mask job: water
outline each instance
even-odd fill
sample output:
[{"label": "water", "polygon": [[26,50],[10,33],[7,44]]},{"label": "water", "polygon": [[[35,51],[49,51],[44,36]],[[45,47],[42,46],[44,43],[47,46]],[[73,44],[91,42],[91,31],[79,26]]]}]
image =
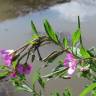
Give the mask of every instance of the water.
[{"label": "water", "polygon": [[[77,16],[79,15],[81,20],[81,24],[82,34],[85,46],[87,47],[96,46],[96,38],[95,34],[96,26],[95,28],[96,22],[96,1],[94,0],[74,0],[70,2],[66,3],[58,4],[48,8],[48,9],[32,12],[29,11],[34,9],[27,6],[28,13],[25,12],[26,11],[20,11],[19,12],[21,14],[17,15],[14,12],[14,9],[12,9],[14,4],[12,5],[11,6],[9,2],[5,2],[1,0],[0,2],[1,2],[0,4],[4,4],[6,4],[7,6],[5,7],[2,5],[2,9],[1,7],[0,10],[3,9],[0,13],[2,17],[0,17],[2,22],[0,22],[0,48],[3,49],[3,48],[10,49],[15,49],[17,48],[31,37],[32,32],[31,31],[30,21],[33,20],[38,28],[39,32],[44,32],[43,23],[44,19],[47,18],[53,26],[56,31],[62,33],[60,34],[69,35],[69,34],[71,35],[74,30],[75,32],[75,30],[77,26]],[[81,91],[83,87],[82,87],[86,82],[87,84],[87,80],[74,78],[75,79],[65,81],[67,80],[62,80],[50,81],[46,87],[46,95],[44,96],[49,96],[48,93],[52,91],[50,90],[57,89],[62,90],[66,87],[70,87],[74,89],[71,90],[75,91],[74,95],[72,96],[78,96],[78,95]],[[21,4],[25,6],[27,4],[20,2],[22,3],[14,3],[17,4],[15,9],[18,10],[19,7],[17,6],[21,6],[18,4]],[[28,96],[27,94],[23,95],[20,93],[15,92],[13,96],[17,95],[18,96]],[[8,4],[10,5],[10,8],[8,10]],[[27,9],[24,7],[20,8],[20,9],[25,8],[24,10]],[[50,48],[48,48],[47,52],[48,54],[48,52]],[[24,12],[24,17],[23,15],[22,13]],[[53,84],[51,87],[50,89],[50,86],[52,84]],[[19,13],[17,12],[19,11],[15,11],[15,12]],[[57,82],[61,82],[60,84]],[[13,16],[10,16],[11,14]],[[6,10],[8,11],[3,11]],[[9,13],[10,15],[8,15]],[[37,61],[36,63],[38,63]],[[78,90],[77,88],[78,86]],[[3,90],[5,90],[4,88]],[[10,11],[11,10],[13,11]],[[10,18],[12,19],[9,19]],[[26,15],[25,14],[26,13]]]},{"label": "water", "polygon": [[94,6],[96,5],[96,0],[78,0],[79,2],[80,3],[81,3]]}]

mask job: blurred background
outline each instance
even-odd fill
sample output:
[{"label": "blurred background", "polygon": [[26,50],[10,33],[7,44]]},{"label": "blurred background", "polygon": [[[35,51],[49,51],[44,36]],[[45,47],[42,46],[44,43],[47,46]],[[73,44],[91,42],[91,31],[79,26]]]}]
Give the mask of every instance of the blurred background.
[{"label": "blurred background", "polygon": [[[68,36],[69,40],[72,33],[73,32],[76,30],[77,24],[77,17],[80,16],[83,41],[86,47],[89,48],[95,46],[96,46],[96,26],[95,28],[96,22],[96,0],[0,0],[0,49],[15,49],[19,47],[23,44],[29,39],[31,39],[32,32],[31,25],[30,21],[33,20],[37,27],[39,32],[44,32],[43,23],[44,19],[48,19],[49,21],[53,26],[57,33],[58,32],[59,32],[61,36]],[[86,85],[89,81],[85,79],[73,77],[71,80],[66,80],[60,79],[54,80],[50,80],[46,86],[45,91],[45,96],[49,96],[50,92],[55,89],[60,90],[61,93],[66,87],[71,89],[73,93],[73,96],[79,96],[79,93],[83,90],[84,86],[85,83]],[[11,82],[0,82],[0,96],[32,96],[29,94],[24,92],[20,92],[16,91],[14,87],[9,83]],[[46,51],[46,55],[56,47],[52,45],[48,46],[47,45],[47,49],[41,47],[42,55],[44,55]],[[50,72],[51,68],[58,62],[55,61],[48,69],[44,69],[42,70],[42,74],[44,74]],[[38,64],[41,64],[42,63],[37,60],[34,63],[34,71]],[[31,78],[29,75],[28,79],[31,85]],[[2,64],[2,60],[0,60],[1,65]],[[63,57],[59,57],[62,58],[63,60]]]}]

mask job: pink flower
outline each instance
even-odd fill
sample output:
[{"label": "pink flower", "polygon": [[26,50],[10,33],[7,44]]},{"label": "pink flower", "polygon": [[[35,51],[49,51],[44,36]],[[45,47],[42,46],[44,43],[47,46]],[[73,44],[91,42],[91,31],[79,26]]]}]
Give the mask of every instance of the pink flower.
[{"label": "pink flower", "polygon": [[16,78],[17,75],[15,71],[14,72],[10,74],[11,79],[12,78]]},{"label": "pink flower", "polygon": [[10,66],[12,61],[12,54],[10,54],[14,52],[14,50],[0,50],[1,55],[4,61],[5,65]]},{"label": "pink flower", "polygon": [[20,74],[30,74],[30,73],[32,69],[32,64],[25,65],[21,64],[19,64],[17,68],[17,72]]},{"label": "pink flower", "polygon": [[77,65],[78,62],[77,61],[73,55],[72,53],[67,53],[67,54],[64,60],[64,67],[67,67],[68,69],[68,75],[70,76],[75,72]]}]

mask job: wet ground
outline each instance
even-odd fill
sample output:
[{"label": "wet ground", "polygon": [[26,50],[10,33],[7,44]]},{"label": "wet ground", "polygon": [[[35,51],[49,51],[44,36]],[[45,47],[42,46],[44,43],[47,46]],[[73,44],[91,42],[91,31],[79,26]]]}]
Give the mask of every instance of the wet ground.
[{"label": "wet ground", "polygon": [[6,19],[15,17],[20,16],[22,16],[29,13],[30,12],[38,11],[39,10],[49,8],[47,7],[52,6],[59,3],[69,2],[71,0],[0,0],[0,20],[3,21],[1,20],[6,20]]}]

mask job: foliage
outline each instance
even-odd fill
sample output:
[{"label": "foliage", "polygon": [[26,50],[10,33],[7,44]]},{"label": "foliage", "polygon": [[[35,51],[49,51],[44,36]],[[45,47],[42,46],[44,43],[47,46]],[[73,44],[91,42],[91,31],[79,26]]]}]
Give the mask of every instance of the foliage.
[{"label": "foliage", "polygon": [[[37,29],[33,21],[31,21],[32,31],[32,36],[31,40],[27,42],[27,43],[16,50],[0,50],[0,53],[2,58],[4,62],[4,64],[0,65],[0,79],[1,81],[5,80],[7,81],[11,81],[14,86],[15,86],[17,90],[21,90],[29,92],[33,96],[44,96],[44,92],[46,87],[47,82],[51,79],[55,79],[59,78],[66,79],[71,79],[75,71],[78,75],[79,74],[81,75],[79,76],[87,79],[90,80],[92,84],[87,87],[81,92],[80,96],[87,96],[87,95],[89,92],[93,95],[91,96],[96,96],[96,83],[94,83],[96,80],[96,52],[95,48],[88,49],[84,47],[82,40],[80,25],[80,19],[78,16],[78,25],[76,30],[72,35],[72,40],[69,42],[67,38],[68,37],[64,37],[62,41],[60,41],[58,36],[57,34],[52,27],[50,23],[46,19],[44,22],[44,26],[46,34],[44,35],[40,34]],[[39,67],[37,71],[36,68],[34,72],[33,71],[34,67],[33,64],[36,59],[37,59],[37,55],[38,57],[40,62],[45,62],[45,65],[43,65],[43,68],[46,68],[52,64],[54,60],[57,60],[58,64],[54,65],[54,67],[48,74],[44,75],[42,75],[41,68],[42,70],[42,66]],[[55,44],[57,47],[57,49],[55,49],[47,56],[43,58],[39,49],[44,46],[50,44],[50,43]],[[49,95],[52,96],[72,96],[72,94],[69,89],[66,88],[62,94],[58,91],[54,91]],[[32,71],[32,84],[28,83],[28,81],[26,77],[26,75],[29,75]],[[59,56],[61,56],[61,54],[64,58],[64,60],[58,60]],[[36,90],[36,85],[39,85],[39,91]]]}]

